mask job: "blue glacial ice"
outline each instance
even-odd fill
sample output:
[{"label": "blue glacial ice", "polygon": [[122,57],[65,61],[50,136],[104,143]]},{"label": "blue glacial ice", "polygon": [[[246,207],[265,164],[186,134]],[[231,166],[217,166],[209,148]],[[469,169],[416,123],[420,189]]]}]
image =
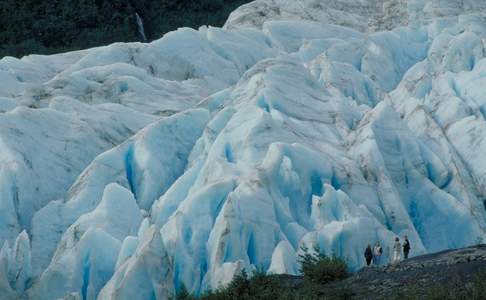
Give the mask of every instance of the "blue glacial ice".
[{"label": "blue glacial ice", "polygon": [[479,243],[486,240],[486,2],[469,0],[337,1],[315,6],[315,1],[257,0],[234,11],[223,28],[178,29],[151,43],[118,44],[50,56],[33,55],[18,59],[7,57],[0,60],[0,282],[0,295],[6,299],[170,299],[183,284],[194,294],[228,283],[237,271],[261,269],[269,273],[298,274],[300,248],[318,246],[327,253],[345,257],[354,271],[364,265],[363,248],[378,240],[384,245],[386,260],[394,237],[408,235],[415,255]]}]

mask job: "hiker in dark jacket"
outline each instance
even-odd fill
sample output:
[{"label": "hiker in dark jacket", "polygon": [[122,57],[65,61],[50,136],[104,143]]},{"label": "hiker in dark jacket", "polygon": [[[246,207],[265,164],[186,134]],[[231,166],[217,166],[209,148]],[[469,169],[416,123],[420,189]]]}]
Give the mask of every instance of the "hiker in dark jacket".
[{"label": "hiker in dark jacket", "polygon": [[409,255],[410,249],[411,249],[409,239],[408,241],[408,236],[405,235],[404,237],[403,250],[404,255],[404,259],[407,259]]},{"label": "hiker in dark jacket", "polygon": [[368,245],[365,251],[364,255],[366,260],[367,266],[371,266],[370,265],[373,258],[373,254],[372,252],[371,245],[368,244]]}]

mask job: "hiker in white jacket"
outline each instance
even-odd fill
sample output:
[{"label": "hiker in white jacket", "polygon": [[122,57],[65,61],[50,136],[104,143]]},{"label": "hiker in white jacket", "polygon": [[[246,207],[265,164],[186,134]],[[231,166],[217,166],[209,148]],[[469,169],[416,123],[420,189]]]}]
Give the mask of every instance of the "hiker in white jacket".
[{"label": "hiker in white jacket", "polygon": [[400,262],[401,258],[401,244],[398,237],[396,237],[395,240],[393,247],[392,264],[396,264]]}]

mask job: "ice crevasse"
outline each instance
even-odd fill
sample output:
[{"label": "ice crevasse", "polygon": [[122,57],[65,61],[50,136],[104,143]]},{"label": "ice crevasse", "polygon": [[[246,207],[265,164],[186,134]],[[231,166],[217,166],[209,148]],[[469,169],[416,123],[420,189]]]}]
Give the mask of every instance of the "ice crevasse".
[{"label": "ice crevasse", "polygon": [[[8,57],[0,60],[0,76],[6,87],[0,91],[0,215],[0,293],[8,299],[169,299],[183,284],[195,294],[228,283],[236,272],[258,268],[270,273],[298,274],[300,248],[318,245],[323,251],[344,257],[354,271],[364,265],[363,247],[380,240],[387,260],[394,237],[409,235],[413,255],[480,243],[486,238],[486,21],[486,2],[480,1],[388,1],[334,2],[317,6],[306,0],[298,7],[281,0],[259,0],[237,9],[222,28],[179,29],[150,44],[121,44],[50,56],[29,56],[19,60]],[[330,11],[356,16],[351,22],[339,22],[329,15]]]}]

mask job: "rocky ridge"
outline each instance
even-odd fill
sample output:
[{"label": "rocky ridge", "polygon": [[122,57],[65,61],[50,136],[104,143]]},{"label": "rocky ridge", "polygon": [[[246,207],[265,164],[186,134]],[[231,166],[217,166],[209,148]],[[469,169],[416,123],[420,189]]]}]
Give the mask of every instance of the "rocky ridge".
[{"label": "rocky ridge", "polygon": [[425,289],[450,283],[454,283],[468,285],[476,273],[486,271],[486,244],[476,246],[446,251],[414,257],[404,261],[396,265],[391,265],[379,267],[366,267],[357,272],[352,276],[340,282],[331,284],[330,287],[337,288],[335,287],[350,289],[356,299],[362,299],[379,298],[388,299],[395,296],[399,293],[414,293],[418,294],[422,293]]}]

